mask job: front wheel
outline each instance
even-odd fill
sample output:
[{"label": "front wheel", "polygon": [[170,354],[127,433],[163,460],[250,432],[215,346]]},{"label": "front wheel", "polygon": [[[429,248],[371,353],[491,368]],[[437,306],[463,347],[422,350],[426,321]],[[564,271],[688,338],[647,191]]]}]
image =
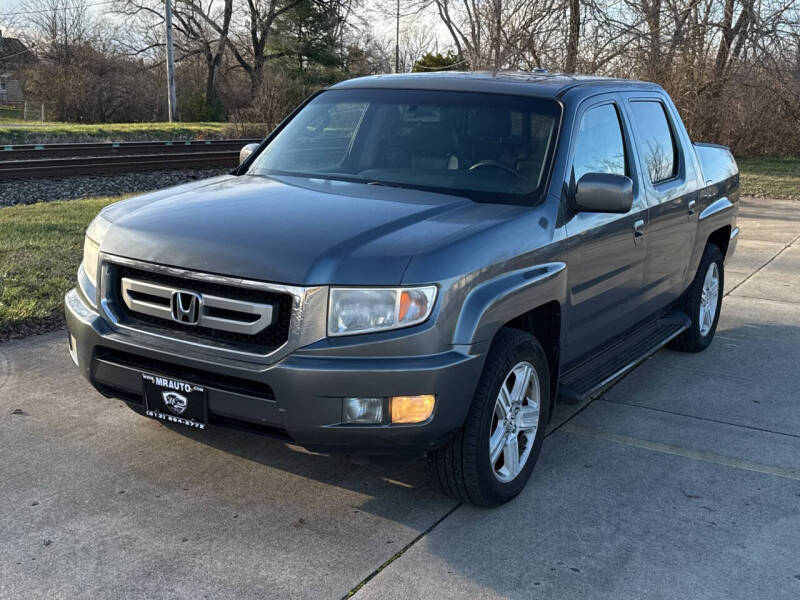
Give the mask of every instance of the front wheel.
[{"label": "front wheel", "polygon": [[529,479],[540,451],[549,414],[549,373],[546,355],[535,337],[522,331],[503,328],[497,335],[490,350],[464,426],[447,445],[429,454],[429,461],[434,479],[445,493],[463,502],[489,507],[504,503],[518,495]]},{"label": "front wheel", "polygon": [[724,285],[724,258],[719,248],[712,244],[707,244],[697,272],[695,278],[679,304],[679,306],[692,320],[690,327],[670,343],[669,347],[677,350],[689,352],[700,352],[709,346],[715,334],[721,310]]}]

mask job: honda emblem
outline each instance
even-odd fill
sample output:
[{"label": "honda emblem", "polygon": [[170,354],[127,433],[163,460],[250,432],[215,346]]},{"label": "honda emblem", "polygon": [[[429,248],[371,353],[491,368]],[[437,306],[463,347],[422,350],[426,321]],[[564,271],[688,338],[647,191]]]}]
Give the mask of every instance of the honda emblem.
[{"label": "honda emblem", "polygon": [[173,320],[179,323],[191,325],[196,325],[199,321],[202,302],[202,297],[198,294],[192,292],[182,291],[175,291],[172,296],[171,301],[171,312]]}]

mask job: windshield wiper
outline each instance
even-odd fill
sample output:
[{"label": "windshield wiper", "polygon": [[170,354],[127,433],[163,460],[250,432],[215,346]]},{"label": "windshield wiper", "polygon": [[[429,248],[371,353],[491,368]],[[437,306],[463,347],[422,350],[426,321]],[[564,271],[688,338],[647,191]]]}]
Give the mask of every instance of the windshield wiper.
[{"label": "windshield wiper", "polygon": [[405,186],[397,183],[390,183],[382,181],[374,180],[373,181],[363,182],[361,183],[365,183],[368,185],[380,186],[387,187],[391,187],[405,189]]}]

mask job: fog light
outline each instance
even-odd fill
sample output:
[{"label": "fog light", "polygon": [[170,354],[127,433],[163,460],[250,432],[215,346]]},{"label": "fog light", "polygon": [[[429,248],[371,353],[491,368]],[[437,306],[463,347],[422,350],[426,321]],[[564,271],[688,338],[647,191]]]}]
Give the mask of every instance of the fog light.
[{"label": "fog light", "polygon": [[345,423],[370,424],[380,424],[383,420],[383,398],[366,398],[352,397],[343,399],[343,410],[342,421]]},{"label": "fog light", "polygon": [[432,414],[435,403],[435,397],[432,395],[421,395],[419,396],[396,396],[391,398],[391,422],[394,424],[401,423],[405,424],[425,422]]}]

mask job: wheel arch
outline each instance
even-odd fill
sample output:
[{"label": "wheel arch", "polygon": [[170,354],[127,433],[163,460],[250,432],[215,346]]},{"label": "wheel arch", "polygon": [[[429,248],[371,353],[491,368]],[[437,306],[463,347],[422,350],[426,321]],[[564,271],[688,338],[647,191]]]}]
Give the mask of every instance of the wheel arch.
[{"label": "wheel arch", "polygon": [[708,235],[706,243],[712,244],[718,247],[723,255],[723,259],[726,257],[730,242],[732,228],[730,224],[721,227],[713,231]]},{"label": "wheel arch", "polygon": [[467,295],[460,310],[453,337],[453,343],[471,345],[483,342],[490,343],[499,329],[507,323],[537,307],[547,304],[554,301],[563,305],[566,294],[566,264],[562,262],[549,262],[505,273],[475,286]]},{"label": "wheel arch", "polygon": [[454,337],[455,344],[485,345],[486,351],[501,328],[508,327],[528,332],[536,337],[544,349],[550,371],[550,401],[552,410],[557,391],[562,330],[563,308],[565,304],[567,287],[566,266],[565,262],[551,262],[504,274],[479,285],[468,294],[459,316]]},{"label": "wheel arch", "polygon": [[686,271],[682,289],[683,294],[691,284],[699,267],[706,245],[711,244],[719,248],[726,262],[736,248],[737,238],[730,238],[737,233],[735,217],[732,219],[728,209],[712,214],[711,217],[700,221],[690,261]]}]

